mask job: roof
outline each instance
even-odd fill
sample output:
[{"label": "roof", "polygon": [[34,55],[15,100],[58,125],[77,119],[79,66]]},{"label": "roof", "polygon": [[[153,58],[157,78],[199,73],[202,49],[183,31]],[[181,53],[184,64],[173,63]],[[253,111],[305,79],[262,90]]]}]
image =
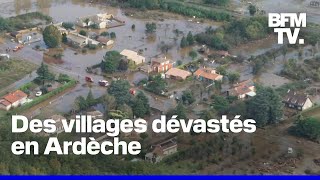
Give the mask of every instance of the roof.
[{"label": "roof", "polygon": [[68,38],[73,41],[79,44],[81,44],[86,43],[87,39],[87,37],[85,36],[83,36],[79,34],[74,33],[70,33],[67,35],[67,39]]},{"label": "roof", "polygon": [[153,57],[152,62],[160,63],[159,64],[166,62],[170,63],[170,59],[168,59],[165,57],[163,58],[154,58]]},{"label": "roof", "polygon": [[308,98],[309,99],[308,95],[304,94],[299,94],[294,91],[290,90],[289,89],[283,100],[284,103],[287,103],[292,104],[296,106],[300,106],[300,107],[304,106],[304,105]]},{"label": "roof", "polygon": [[4,99],[0,99],[0,104],[4,105],[6,107],[11,105],[11,103]]},{"label": "roof", "polygon": [[124,49],[120,54],[137,63],[137,64],[141,63],[145,61],[145,57],[138,55],[138,53],[134,51],[126,49]]},{"label": "roof", "polygon": [[185,79],[192,74],[188,71],[183,70],[176,68],[172,68],[168,70],[165,74],[171,76],[181,77],[181,78]]},{"label": "roof", "polygon": [[10,93],[2,97],[2,99],[4,99],[12,104],[22,99],[27,97],[27,94],[26,94],[20,90],[16,90],[16,91]]},{"label": "roof", "polygon": [[151,146],[153,150],[152,149],[152,153],[156,154],[157,155],[163,155],[163,152],[167,149],[172,148],[177,146],[177,141],[176,137],[174,137],[169,139],[168,139],[161,142],[157,144]]},{"label": "roof", "polygon": [[105,44],[106,44],[111,40],[109,38],[101,36],[100,35],[97,39],[98,42]]},{"label": "roof", "polygon": [[201,77],[212,80],[216,80],[222,78],[223,76],[219,74],[215,73],[215,70],[210,68],[200,68],[194,73],[197,77]]},{"label": "roof", "polygon": [[254,87],[254,85],[252,81],[250,80],[247,80],[243,81],[233,85],[234,86],[230,89],[229,90],[229,94],[233,96],[237,96],[246,94],[250,96],[255,96],[256,94],[253,89]]},{"label": "roof", "polygon": [[93,111],[87,112],[87,115],[94,116],[103,116],[103,113],[97,110]]}]

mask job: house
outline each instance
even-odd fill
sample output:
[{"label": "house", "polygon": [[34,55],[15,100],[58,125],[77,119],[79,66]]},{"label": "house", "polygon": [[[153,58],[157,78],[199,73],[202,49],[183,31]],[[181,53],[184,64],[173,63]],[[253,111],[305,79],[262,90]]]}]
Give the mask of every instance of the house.
[{"label": "house", "polygon": [[288,107],[291,108],[299,110],[305,110],[313,106],[313,102],[311,100],[308,95],[304,94],[299,94],[291,90],[288,90],[287,94],[284,97],[282,102]]},{"label": "house", "polygon": [[80,18],[77,19],[76,24],[81,27],[84,28],[84,27],[88,27],[93,25],[97,25],[98,28],[101,29],[107,28],[109,23],[110,24],[113,21],[114,17],[112,14],[104,13],[100,14],[98,14],[90,16],[88,16]]},{"label": "house", "polygon": [[176,68],[172,68],[168,70],[165,74],[166,78],[169,78],[179,80],[184,80],[188,77],[192,75],[189,71],[183,70]]},{"label": "house", "polygon": [[161,161],[164,158],[168,156],[177,152],[177,146],[178,148],[176,136],[172,138],[168,139],[156,144],[151,146],[151,152],[147,153],[145,156],[145,160],[150,162],[153,163],[157,163]]},{"label": "house", "polygon": [[7,111],[11,109],[19,106],[27,102],[27,96],[29,96],[20,90],[16,90],[16,91],[10,93],[4,96],[0,99],[0,109],[3,109]]},{"label": "house", "polygon": [[222,81],[223,76],[217,73],[216,74],[216,70],[211,68],[199,68],[194,74],[198,80],[199,79],[200,81],[212,83],[215,81]]},{"label": "house", "polygon": [[252,97],[256,95],[256,92],[254,84],[251,80],[246,80],[244,81],[243,81],[233,85],[227,92],[227,95],[230,96],[235,96],[239,99],[243,99],[248,97]]},{"label": "house", "polygon": [[101,44],[106,46],[110,46],[114,44],[114,41],[106,37],[102,36],[98,36],[98,38],[96,40]]},{"label": "house", "polygon": [[169,58],[168,60],[165,56],[164,58],[154,58],[151,63],[151,65],[152,71],[158,73],[165,72],[172,68],[173,66],[173,64]]},{"label": "house", "polygon": [[62,120],[66,119],[66,118],[60,115],[54,115],[49,118],[53,120],[57,123],[55,123],[56,127],[56,132],[55,130],[54,134],[59,134],[63,132],[64,132],[64,128],[62,122]]},{"label": "house", "polygon": [[100,43],[97,41],[87,37],[74,32],[70,32],[67,36],[68,41],[74,46],[77,47],[83,47],[89,44],[95,45],[99,45]]},{"label": "house", "polygon": [[130,61],[134,62],[135,65],[137,65],[141,64],[145,62],[145,57],[144,57],[140,55],[138,55],[138,53],[134,51],[130,50],[124,49],[120,54],[125,57]]},{"label": "house", "polygon": [[103,119],[104,114],[100,111],[96,110],[94,111],[87,112],[87,116],[91,116],[93,120],[94,119]]}]

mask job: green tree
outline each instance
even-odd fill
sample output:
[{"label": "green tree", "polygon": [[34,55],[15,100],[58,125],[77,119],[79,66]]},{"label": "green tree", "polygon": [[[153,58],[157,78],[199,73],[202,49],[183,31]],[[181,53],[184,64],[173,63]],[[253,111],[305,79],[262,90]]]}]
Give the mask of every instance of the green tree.
[{"label": "green tree", "polygon": [[112,73],[116,71],[118,69],[121,58],[122,58],[121,54],[117,51],[108,51],[105,55],[103,60],[101,64],[101,68],[104,72],[108,73]]},{"label": "green tree", "polygon": [[110,34],[110,38],[114,39],[115,37],[116,39],[116,33],[115,32],[111,32]]},{"label": "green tree", "polygon": [[38,76],[36,79],[36,81],[38,81],[44,88],[44,85],[48,82],[52,82],[55,78],[54,74],[52,74],[49,70],[47,65],[46,65],[42,62],[40,66],[37,70],[36,72]]},{"label": "green tree", "polygon": [[215,117],[215,113],[214,115],[213,111],[207,110],[203,110],[205,111],[202,111],[200,115],[200,119],[209,120],[214,118]]},{"label": "green tree", "polygon": [[166,86],[166,84],[165,80],[161,78],[161,75],[157,75],[151,78],[149,83],[148,83],[146,88],[148,88],[146,89],[157,94],[161,94],[164,90]]},{"label": "green tree", "polygon": [[217,95],[214,95],[213,98],[213,103],[211,104],[215,110],[221,114],[222,114],[226,113],[229,108],[230,105],[228,101],[225,97]]},{"label": "green tree", "polygon": [[257,10],[256,6],[255,6],[251,4],[250,4],[248,8],[250,15],[253,16],[256,14]]},{"label": "green tree", "polygon": [[198,55],[196,51],[193,50],[189,52],[189,56],[194,60]]},{"label": "green tree", "polygon": [[115,109],[116,107],[117,106],[115,97],[111,95],[107,94],[103,97],[103,100],[102,100],[104,104],[106,110],[108,111],[112,109]]},{"label": "green tree", "polygon": [[143,92],[139,92],[135,98],[132,106],[133,112],[136,117],[141,117],[141,118],[150,113],[150,107],[148,98],[147,98]]},{"label": "green tree", "polygon": [[218,66],[216,69],[217,72],[222,75],[225,76],[227,75],[227,71],[225,67],[226,66]]},{"label": "green tree", "polygon": [[171,118],[173,115],[177,115],[177,119],[187,119],[186,109],[183,105],[182,103],[178,103],[178,105],[176,106],[177,107],[171,110],[167,113],[167,118]]},{"label": "green tree", "polygon": [[187,33],[187,38],[186,39],[188,43],[188,45],[193,45],[195,40],[194,39],[194,38],[190,30],[188,34]]},{"label": "green tree", "polygon": [[188,46],[188,42],[186,38],[184,37],[182,37],[180,45],[181,48],[184,48]]},{"label": "green tree", "polygon": [[86,99],[82,96],[78,96],[80,97],[77,97],[75,101],[76,109],[79,111],[84,111],[88,109],[89,108],[89,104],[88,106]]},{"label": "green tree", "polygon": [[187,91],[183,91],[182,97],[181,97],[184,104],[188,105],[192,104],[196,100],[194,96],[190,90],[185,90]]},{"label": "green tree", "polygon": [[124,80],[118,80],[116,81],[112,81],[109,88],[108,87],[108,92],[109,94],[114,96],[116,100],[118,106],[119,105],[124,104],[128,104],[130,102],[131,98],[131,96],[129,92],[130,88],[130,85],[128,81]]},{"label": "green tree", "polygon": [[96,100],[93,95],[91,89],[90,90],[86,98],[87,105],[90,107],[94,105],[96,102]]},{"label": "green tree", "polygon": [[80,29],[79,34],[83,36],[87,36],[87,32],[85,30],[81,30]]},{"label": "green tree", "polygon": [[232,72],[228,73],[228,76],[229,82],[233,84],[233,83],[237,82],[240,78],[240,74],[237,72]]},{"label": "green tree", "polygon": [[123,59],[121,59],[118,66],[118,70],[121,71],[127,71],[129,66],[129,64],[127,60]]},{"label": "green tree", "polygon": [[147,22],[149,23],[146,23],[146,32],[148,33],[152,33],[156,32],[157,27],[156,23],[152,22],[152,23]]},{"label": "green tree", "polygon": [[129,119],[133,118],[133,111],[131,107],[126,104],[123,104],[119,106],[118,110],[119,110],[125,114],[125,118],[129,118]]},{"label": "green tree", "polygon": [[258,126],[262,127],[268,124],[274,124],[278,122],[279,122],[282,117],[283,109],[282,101],[279,95],[271,88],[258,87],[257,90],[257,95],[249,100],[248,102],[248,106],[247,107],[248,111],[247,113],[249,117],[255,119]]},{"label": "green tree", "polygon": [[57,27],[53,26],[54,25],[50,25],[46,27],[43,32],[43,39],[46,45],[50,48],[55,48],[60,46],[62,40],[62,36],[60,32]]},{"label": "green tree", "polygon": [[62,35],[62,41],[63,43],[67,43],[68,41],[67,35],[68,34],[64,33]]},{"label": "green tree", "polygon": [[311,140],[318,141],[320,140],[320,122],[318,119],[311,117],[306,117],[308,118],[301,117],[303,118],[298,119],[294,126],[290,128],[289,132],[290,132],[295,135],[305,137]]},{"label": "green tree", "polygon": [[211,4],[220,6],[224,6],[228,4],[230,0],[202,0],[207,4]]}]

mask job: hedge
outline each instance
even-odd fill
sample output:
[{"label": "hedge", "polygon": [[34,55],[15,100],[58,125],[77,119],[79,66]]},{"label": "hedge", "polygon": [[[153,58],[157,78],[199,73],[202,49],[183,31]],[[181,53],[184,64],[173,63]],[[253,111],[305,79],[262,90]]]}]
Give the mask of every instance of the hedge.
[{"label": "hedge", "polygon": [[70,88],[75,86],[77,83],[77,81],[75,80],[71,80],[71,81],[56,89],[44,95],[37,98],[32,101],[21,106],[12,110],[11,113],[12,114],[16,114],[24,111],[31,108],[32,107],[39,104],[44,101],[66,90]]}]

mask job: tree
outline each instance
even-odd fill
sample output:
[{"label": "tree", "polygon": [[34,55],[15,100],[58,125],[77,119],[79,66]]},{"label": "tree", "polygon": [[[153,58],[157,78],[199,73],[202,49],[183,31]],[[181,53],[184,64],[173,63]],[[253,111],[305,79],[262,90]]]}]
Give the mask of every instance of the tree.
[{"label": "tree", "polygon": [[178,104],[175,109],[170,110],[167,114],[167,118],[171,118],[173,115],[177,115],[177,119],[187,119],[186,110],[186,109],[183,105],[182,103],[178,103]]},{"label": "tree", "polygon": [[290,130],[288,131],[297,136],[300,136],[305,137],[311,140],[318,141],[320,140],[320,122],[318,119],[311,117],[306,117],[308,118],[301,117],[303,118],[297,119],[296,125],[288,129]]},{"label": "tree", "polygon": [[67,35],[68,34],[64,33],[62,35],[62,41],[63,43],[67,43],[68,41]]},{"label": "tree", "polygon": [[202,111],[200,115],[200,119],[209,120],[214,118],[215,114],[214,115],[213,111],[207,110],[203,110],[205,111]]},{"label": "tree", "polygon": [[118,80],[116,81],[112,81],[112,82],[109,88],[108,87],[108,92],[109,94],[114,96],[116,100],[118,106],[119,105],[124,104],[128,104],[130,102],[131,98],[131,96],[129,92],[130,88],[130,85],[128,81],[124,80]]},{"label": "tree", "polygon": [[161,94],[164,90],[166,86],[166,84],[165,80],[161,78],[161,75],[157,75],[155,76],[150,78],[150,82],[147,84],[146,89],[157,94]]},{"label": "tree", "polygon": [[257,90],[257,95],[249,100],[248,102],[247,111],[248,117],[252,118],[257,121],[256,122],[258,126],[262,127],[268,124],[273,124],[279,122],[282,117],[283,109],[282,101],[279,95],[271,88],[258,87]]},{"label": "tree", "polygon": [[63,22],[62,25],[65,29],[74,29],[74,24],[71,22]]},{"label": "tree", "polygon": [[40,84],[42,84],[43,88],[46,82],[50,82],[54,80],[55,79],[54,74],[52,74],[49,70],[47,65],[46,65],[42,62],[40,66],[37,70],[36,72],[38,76],[36,79],[36,81],[40,82]]},{"label": "tree", "polygon": [[229,103],[227,99],[225,97],[217,95],[214,95],[213,97],[213,101],[212,105],[215,110],[221,114],[222,114],[226,113],[229,108]]},{"label": "tree", "polygon": [[152,33],[156,32],[157,27],[156,23],[152,22],[152,23],[147,22],[149,23],[146,23],[146,32],[148,33]]},{"label": "tree", "polygon": [[225,76],[227,75],[227,71],[225,67],[226,66],[218,66],[216,69],[217,72],[222,75]]},{"label": "tree", "polygon": [[230,0],[205,0],[203,1],[207,4],[211,4],[220,6],[224,6],[228,4]]},{"label": "tree", "polygon": [[79,34],[83,36],[87,36],[87,32],[84,30],[80,30]]},{"label": "tree", "polygon": [[186,38],[184,37],[182,37],[180,45],[181,48],[184,48],[188,46],[188,42]]},{"label": "tree", "polygon": [[133,111],[131,107],[126,104],[123,104],[119,106],[118,110],[119,110],[125,114],[125,118],[129,118],[129,119],[133,118]]},{"label": "tree", "polygon": [[57,82],[58,81],[60,83],[64,83],[69,82],[71,78],[66,74],[59,74]]},{"label": "tree", "polygon": [[77,97],[75,101],[76,109],[80,111],[84,111],[87,110],[87,109],[89,106],[87,103],[86,99],[82,96],[78,96],[80,97]]},{"label": "tree", "polygon": [[90,107],[94,105],[96,102],[96,100],[93,95],[91,90],[90,90],[86,98],[87,105]]},{"label": "tree", "polygon": [[233,83],[237,82],[240,78],[240,74],[236,72],[232,72],[228,73],[228,76],[229,82],[233,84]]},{"label": "tree", "polygon": [[116,71],[119,67],[120,61],[122,57],[120,53],[117,51],[109,51],[105,54],[104,59],[101,64],[101,68],[104,72],[108,73],[112,73]]},{"label": "tree", "polygon": [[106,110],[109,111],[107,110],[115,109],[115,108],[117,104],[116,105],[116,100],[114,96],[107,94],[103,97],[103,102]]},{"label": "tree", "polygon": [[110,38],[114,39],[115,37],[116,39],[116,33],[115,32],[111,32],[110,34]]},{"label": "tree", "polygon": [[50,25],[46,27],[43,32],[43,38],[46,45],[50,48],[55,48],[60,46],[62,39],[62,38],[61,34],[57,27],[53,26],[54,25]]},{"label": "tree", "polygon": [[186,39],[188,43],[188,45],[193,45],[195,40],[194,39],[194,38],[190,30],[188,34],[187,33],[187,38]]},{"label": "tree", "polygon": [[184,104],[189,105],[193,103],[193,101],[194,103],[196,99],[195,98],[190,90],[185,90],[187,91],[183,91],[182,97],[181,97]]},{"label": "tree", "polygon": [[256,6],[255,6],[251,4],[250,4],[248,8],[250,15],[253,16],[256,14],[257,10]]},{"label": "tree", "polygon": [[119,63],[118,70],[121,71],[127,71],[129,64],[127,60],[123,59],[121,59]]},{"label": "tree", "polygon": [[194,60],[198,55],[196,51],[193,50],[189,52],[189,56]]}]

